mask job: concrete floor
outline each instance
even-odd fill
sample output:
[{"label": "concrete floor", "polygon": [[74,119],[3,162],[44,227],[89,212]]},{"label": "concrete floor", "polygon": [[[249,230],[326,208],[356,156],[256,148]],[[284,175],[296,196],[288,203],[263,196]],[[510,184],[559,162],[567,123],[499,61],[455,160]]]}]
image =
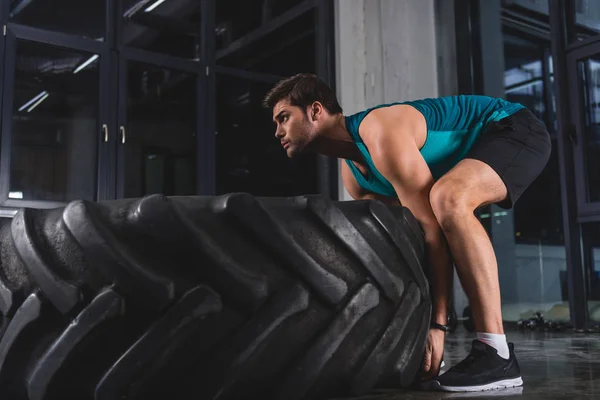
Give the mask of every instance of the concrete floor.
[{"label": "concrete floor", "polygon": [[[524,383],[524,387],[480,393],[448,393],[411,391],[375,393],[352,399],[356,400],[408,400],[455,399],[524,399],[531,400],[546,399],[559,400],[600,399],[600,335],[596,333],[578,334],[570,332],[553,333],[537,332],[520,332],[513,330],[507,332],[507,338],[515,344],[515,352],[520,365]],[[447,363],[455,363],[463,359],[468,353],[471,341],[475,336],[463,330],[458,330],[447,338],[445,359]]]}]

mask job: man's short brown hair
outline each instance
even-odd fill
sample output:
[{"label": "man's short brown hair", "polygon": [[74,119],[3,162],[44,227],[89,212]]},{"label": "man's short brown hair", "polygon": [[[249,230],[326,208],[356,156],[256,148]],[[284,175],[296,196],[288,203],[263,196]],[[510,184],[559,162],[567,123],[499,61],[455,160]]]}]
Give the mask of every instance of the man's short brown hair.
[{"label": "man's short brown hair", "polygon": [[307,73],[300,73],[280,81],[268,92],[263,101],[263,106],[267,108],[271,109],[281,100],[288,99],[291,105],[300,107],[305,112],[307,107],[316,101],[320,102],[330,114],[343,113],[342,109],[338,102],[335,94],[329,86],[315,75]]}]

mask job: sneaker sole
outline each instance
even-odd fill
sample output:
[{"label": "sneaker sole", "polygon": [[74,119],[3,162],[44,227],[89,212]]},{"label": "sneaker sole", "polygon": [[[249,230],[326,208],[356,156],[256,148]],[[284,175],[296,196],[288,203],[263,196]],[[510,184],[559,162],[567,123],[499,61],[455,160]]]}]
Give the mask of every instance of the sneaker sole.
[{"label": "sneaker sole", "polygon": [[450,392],[480,392],[501,389],[517,387],[524,385],[521,377],[517,378],[509,379],[495,382],[483,385],[473,386],[446,386],[442,385],[437,381],[433,380],[427,383],[428,390],[434,390]]},{"label": "sneaker sole", "polygon": [[443,399],[454,399],[454,398],[463,400],[472,398],[474,399],[481,400],[484,396],[486,400],[498,397],[505,400],[509,397],[522,396],[523,390],[523,386],[520,387],[506,388],[481,392],[445,392],[443,395]]}]

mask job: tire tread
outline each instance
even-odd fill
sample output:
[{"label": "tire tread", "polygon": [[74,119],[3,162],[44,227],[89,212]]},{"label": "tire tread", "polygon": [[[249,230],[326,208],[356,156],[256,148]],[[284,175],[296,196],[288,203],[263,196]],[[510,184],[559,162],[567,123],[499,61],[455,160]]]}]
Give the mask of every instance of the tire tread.
[{"label": "tire tread", "polygon": [[[376,201],[336,202],[315,195],[286,198],[259,198],[246,193],[232,193],[220,196],[167,197],[160,195],[100,202],[74,201],[61,208],[50,210],[21,209],[12,220],[0,220],[0,235],[4,239],[0,256],[0,309],[3,331],[0,338],[0,388],[13,400],[54,400],[74,395],[83,400],[140,400],[155,396],[174,396],[174,400],[193,397],[220,400],[247,398],[314,400],[347,395],[361,395],[374,388],[408,386],[418,369],[431,311],[428,282],[424,274],[424,244],[417,221],[404,207],[390,207]],[[94,365],[83,365],[88,357]]]}]

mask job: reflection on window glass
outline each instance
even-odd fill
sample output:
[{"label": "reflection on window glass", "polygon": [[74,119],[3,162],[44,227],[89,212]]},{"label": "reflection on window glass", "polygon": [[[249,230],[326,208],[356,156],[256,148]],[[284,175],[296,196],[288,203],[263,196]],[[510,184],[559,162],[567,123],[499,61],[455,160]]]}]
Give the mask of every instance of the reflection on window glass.
[{"label": "reflection on window glass", "polygon": [[600,201],[600,100],[600,57],[596,56],[579,63],[580,86],[583,90],[584,126],[584,158],[587,188],[587,196],[589,202],[596,202]]},{"label": "reflection on window glass", "polygon": [[[582,40],[600,34],[600,1],[594,0],[557,0],[560,2],[564,1],[574,4],[576,28],[574,40]],[[549,18],[549,0],[503,0],[502,4],[505,9],[518,12],[539,21],[548,22]]]},{"label": "reflection on window glass", "polygon": [[179,195],[192,195],[196,193],[196,117],[197,113],[196,88],[196,75],[129,61],[127,83],[127,124],[125,132],[126,141],[123,147],[125,154],[125,197],[138,197],[150,194]]},{"label": "reflection on window glass", "polygon": [[216,88],[217,98],[216,175],[217,194],[240,191],[262,196],[286,196],[317,193],[315,156],[308,155],[290,160],[275,135],[275,127],[272,120],[272,112],[262,107],[261,102],[264,96],[274,83],[268,83],[253,81],[217,73],[217,84]]},{"label": "reflection on window glass", "polygon": [[[507,100],[518,102],[524,105],[549,127],[551,133],[555,132],[556,121],[554,87],[545,87],[546,79],[553,84],[553,78],[551,74],[551,59],[546,56],[549,43],[536,42],[510,34],[504,34],[505,81],[505,96]],[[560,200],[560,189],[558,177],[558,161],[555,145],[552,154],[546,168],[539,177],[523,195],[514,210],[515,216],[515,228],[516,242],[521,243],[563,244],[562,211]]]},{"label": "reflection on window glass", "polygon": [[542,60],[535,60],[535,61],[514,67],[505,71],[505,86],[508,87],[517,84],[523,83],[542,76]]},{"label": "reflection on window glass", "polygon": [[294,19],[283,26],[253,42],[246,46],[232,50],[226,48],[217,51],[216,58],[219,65],[280,76],[290,76],[299,72],[312,72],[316,71],[315,50],[315,10],[310,11]]},{"label": "reflection on window glass", "polygon": [[11,22],[26,25],[33,27],[86,37],[96,40],[104,40],[105,35],[106,11],[106,0],[87,0],[83,1],[63,0],[12,0],[9,17]]},{"label": "reflection on window glass", "polygon": [[600,2],[596,1],[575,1],[577,30],[577,39],[581,40],[591,36],[595,36],[600,34]]},{"label": "reflection on window glass", "polygon": [[545,111],[544,86],[542,81],[537,81],[535,82],[530,82],[524,85],[508,89],[505,91],[507,100],[517,102],[523,104],[535,114],[540,120],[544,120],[546,109]]},{"label": "reflection on window glass", "polygon": [[197,0],[123,0],[123,8],[122,13],[124,24],[122,42],[124,46],[133,47],[169,55],[192,59],[198,59],[200,50],[200,12],[201,2]]},{"label": "reflection on window glass", "polygon": [[503,0],[503,6],[517,6],[525,8],[531,11],[539,13],[548,15],[549,11],[549,0]]},{"label": "reflection on window glass", "polygon": [[305,0],[246,0],[242,1],[236,0],[217,0],[216,5],[217,49],[221,49],[226,47],[234,41],[261,27],[263,25],[287,12]]},{"label": "reflection on window glass", "polygon": [[92,54],[23,41],[18,41],[16,53],[15,88],[13,102],[12,139],[9,199],[67,201],[78,199],[94,200],[96,181],[96,142],[98,127],[98,94],[99,90],[98,57]]},{"label": "reflection on window glass", "polygon": [[552,116],[547,106],[546,89],[544,82],[544,66],[545,58],[543,45],[520,38],[514,35],[504,34],[504,40],[505,62],[506,66],[504,76],[505,95],[507,100],[517,102],[524,105],[529,109],[552,130]]},{"label": "reflection on window glass", "polygon": [[588,307],[589,317],[591,321],[600,322],[600,222],[582,224],[583,248],[583,258],[585,271],[588,271],[584,275],[586,279]]}]

